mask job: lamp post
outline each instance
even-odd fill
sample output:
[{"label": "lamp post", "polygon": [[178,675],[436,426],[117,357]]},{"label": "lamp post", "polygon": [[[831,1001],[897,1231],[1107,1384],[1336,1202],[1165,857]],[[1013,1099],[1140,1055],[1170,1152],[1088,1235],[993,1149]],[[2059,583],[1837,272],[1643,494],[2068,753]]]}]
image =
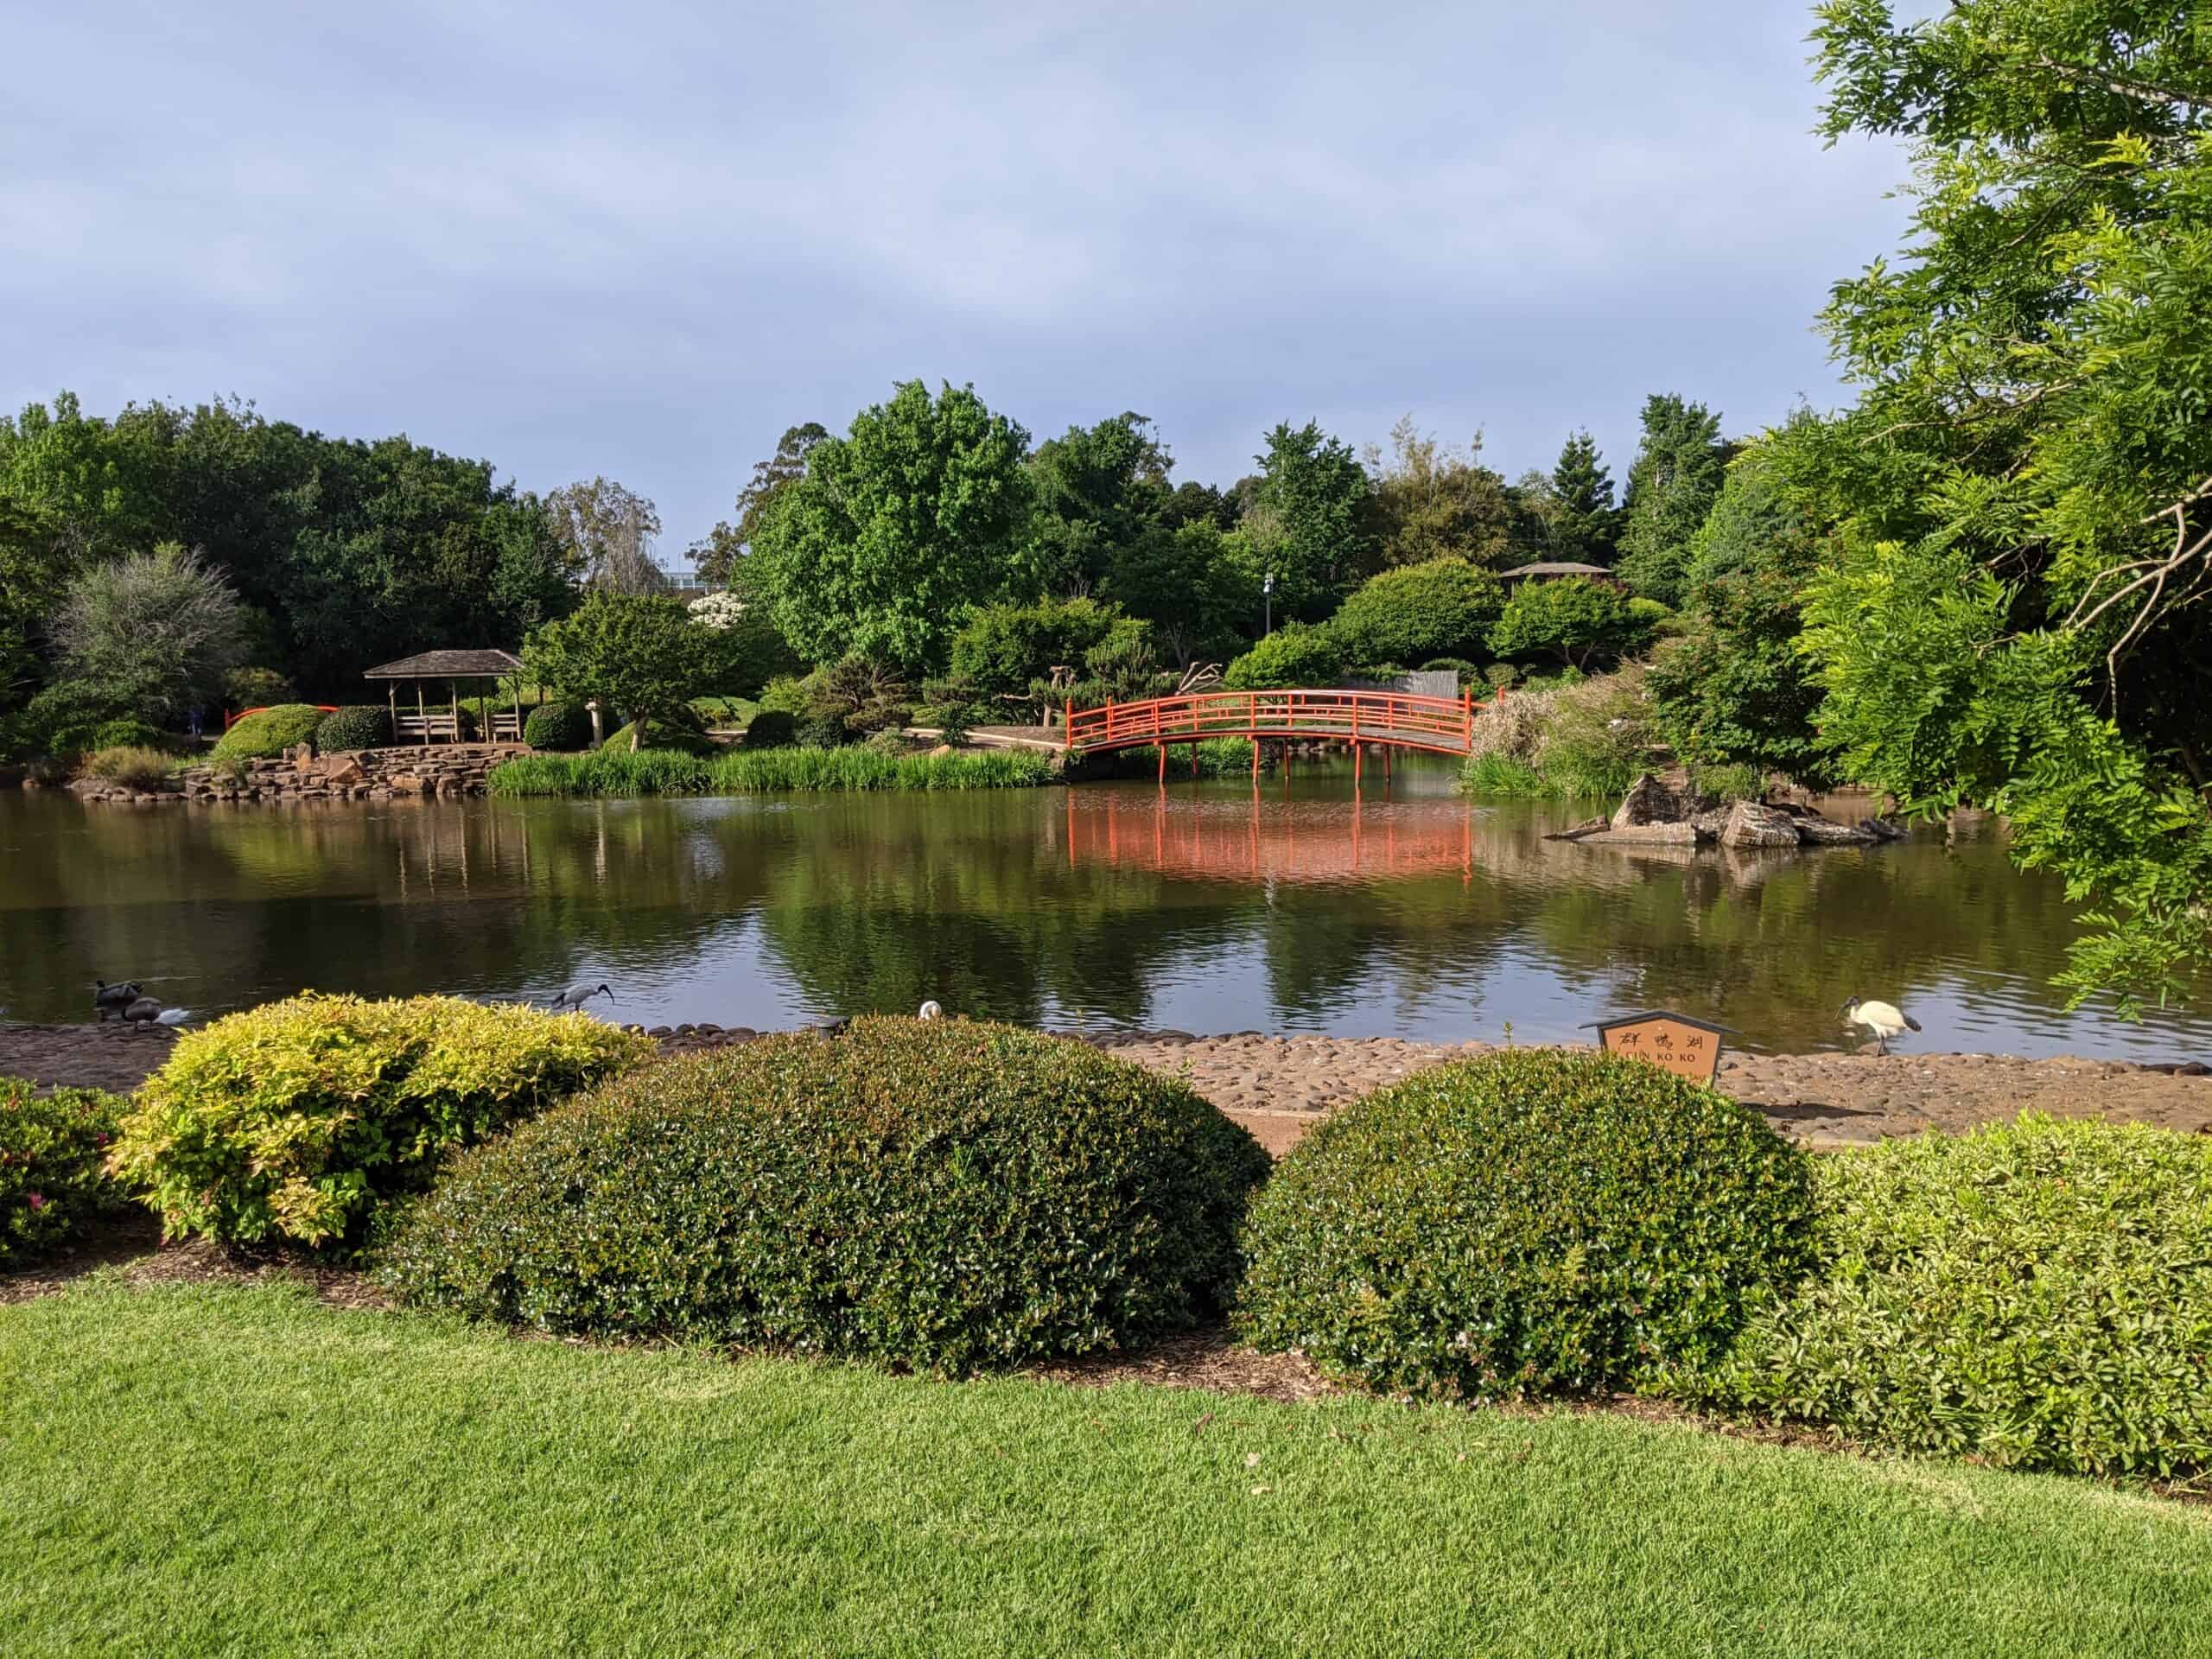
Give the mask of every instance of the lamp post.
[{"label": "lamp post", "polygon": [[1274,575],[1271,570],[1263,575],[1263,614],[1264,620],[1263,632],[1272,635],[1272,591],[1274,584]]}]

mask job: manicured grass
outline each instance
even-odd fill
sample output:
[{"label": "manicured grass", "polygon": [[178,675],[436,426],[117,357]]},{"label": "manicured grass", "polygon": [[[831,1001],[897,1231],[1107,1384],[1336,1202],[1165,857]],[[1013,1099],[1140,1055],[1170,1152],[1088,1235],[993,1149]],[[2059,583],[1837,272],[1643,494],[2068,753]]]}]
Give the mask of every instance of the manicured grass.
[{"label": "manicured grass", "polygon": [[975,750],[938,755],[919,753],[892,756],[858,746],[834,750],[793,748],[733,751],[713,756],[696,756],[674,751],[604,749],[588,754],[531,754],[505,762],[490,773],[487,785],[493,794],[512,797],[581,797],[768,792],[800,791],[955,790],[1037,786],[1052,781],[1050,759],[1033,751]]},{"label": "manicured grass", "polygon": [[2178,1655],[2212,1629],[2212,1511],[2063,1479],[1769,1447],[1602,1414],[1470,1413],[1342,1399],[1302,1408],[1152,1388],[1088,1391],[1016,1379],[957,1385],[801,1363],[575,1347],[421,1316],[327,1310],[286,1288],[94,1287],[0,1311],[0,1638],[41,1653],[1467,1654]]}]

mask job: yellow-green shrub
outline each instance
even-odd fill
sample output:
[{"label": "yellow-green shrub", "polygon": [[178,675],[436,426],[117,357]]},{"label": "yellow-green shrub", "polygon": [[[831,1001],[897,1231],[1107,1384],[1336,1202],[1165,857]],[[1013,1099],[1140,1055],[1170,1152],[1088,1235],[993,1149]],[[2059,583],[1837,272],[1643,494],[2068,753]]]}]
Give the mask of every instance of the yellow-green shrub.
[{"label": "yellow-green shrub", "polygon": [[212,751],[217,759],[276,758],[300,743],[311,741],[326,713],[315,704],[279,704],[248,714],[235,722]]},{"label": "yellow-green shrub", "polygon": [[443,1156],[652,1056],[654,1044],[581,1014],[556,1015],[518,1006],[490,1007],[445,996],[385,1001],[309,994],[224,1018],[180,1039],[167,1063],[141,1088],[110,1166],[159,1211],[169,1236],[195,1232],[249,1242],[279,1236],[314,1245],[356,1233],[381,1200],[426,1186]]}]

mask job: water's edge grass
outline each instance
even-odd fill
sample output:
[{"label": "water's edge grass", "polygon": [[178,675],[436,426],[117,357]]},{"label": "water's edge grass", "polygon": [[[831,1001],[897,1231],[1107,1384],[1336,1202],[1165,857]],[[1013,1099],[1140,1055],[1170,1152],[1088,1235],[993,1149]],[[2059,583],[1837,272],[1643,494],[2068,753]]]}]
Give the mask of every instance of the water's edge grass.
[{"label": "water's edge grass", "polygon": [[1053,780],[1052,762],[1044,754],[1021,750],[977,750],[944,754],[887,755],[862,747],[830,750],[798,748],[741,750],[704,757],[672,750],[603,751],[576,754],[531,754],[505,762],[491,772],[486,784],[493,795],[508,798],[697,795],[809,791],[955,790],[1035,787]]}]

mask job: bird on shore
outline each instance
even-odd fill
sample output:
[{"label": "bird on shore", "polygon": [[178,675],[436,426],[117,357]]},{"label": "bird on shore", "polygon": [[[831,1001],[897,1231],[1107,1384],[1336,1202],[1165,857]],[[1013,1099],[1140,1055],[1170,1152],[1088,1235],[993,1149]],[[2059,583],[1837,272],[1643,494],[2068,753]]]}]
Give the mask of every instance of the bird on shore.
[{"label": "bird on shore", "polygon": [[571,986],[556,994],[550,1001],[550,1007],[556,1011],[572,1011],[581,1009],[586,1001],[592,996],[604,995],[613,1001],[610,987],[605,982],[594,987],[580,984]]},{"label": "bird on shore", "polygon": [[157,1024],[172,1026],[181,1025],[189,1014],[184,1008],[164,1008],[156,998],[141,995],[121,1012],[124,1022],[133,1025]]},{"label": "bird on shore", "polygon": [[103,1020],[111,1017],[122,1017],[128,1007],[142,996],[142,988],[137,982],[127,982],[111,985],[103,980],[96,979],[93,1002],[97,1018]]},{"label": "bird on shore", "polygon": [[940,1004],[933,1000],[927,1000],[921,1004],[917,1015],[918,1019],[924,1021],[940,1020],[944,1017],[944,1011]]},{"label": "bird on shore", "polygon": [[1840,1015],[1847,1027],[1862,1028],[1874,1036],[1878,1055],[1887,1056],[1886,1043],[1908,1030],[1917,1033],[1922,1029],[1918,1022],[1889,1002],[1863,1000],[1854,994],[1843,1006]]}]

